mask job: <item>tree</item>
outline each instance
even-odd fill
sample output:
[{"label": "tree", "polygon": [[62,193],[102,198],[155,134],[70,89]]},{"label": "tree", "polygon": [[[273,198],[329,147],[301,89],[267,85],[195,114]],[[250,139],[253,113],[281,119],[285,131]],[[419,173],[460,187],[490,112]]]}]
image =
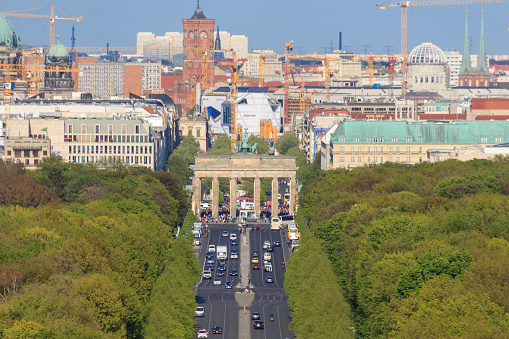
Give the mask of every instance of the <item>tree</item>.
[{"label": "tree", "polygon": [[207,152],[208,155],[228,155],[232,154],[231,145],[231,140],[225,135],[219,135],[214,142],[211,147]]},{"label": "tree", "polygon": [[279,154],[286,155],[287,151],[296,146],[299,146],[300,143],[298,137],[293,134],[287,133],[285,133],[277,139],[278,140],[274,143],[274,147],[278,152]]},{"label": "tree", "polygon": [[259,137],[254,135],[250,135],[248,139],[249,144],[252,146],[257,145],[257,154],[268,154],[270,150],[270,147],[268,143],[263,139]]}]

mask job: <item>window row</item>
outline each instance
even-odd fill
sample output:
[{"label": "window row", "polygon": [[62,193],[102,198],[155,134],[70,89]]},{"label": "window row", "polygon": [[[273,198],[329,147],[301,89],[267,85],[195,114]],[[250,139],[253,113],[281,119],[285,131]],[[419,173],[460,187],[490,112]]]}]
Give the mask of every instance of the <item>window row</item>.
[{"label": "window row", "polygon": [[143,136],[125,135],[68,135],[64,135],[64,142],[97,142],[101,143],[108,142],[117,143],[115,142],[130,143],[147,143],[152,141],[148,135]]},{"label": "window row", "polygon": [[39,151],[31,151],[27,150],[23,151],[19,150],[12,151],[7,149],[6,154],[9,158],[13,153],[15,158],[29,158],[34,157],[32,158],[37,158],[41,157],[41,153],[43,157],[47,157],[49,152],[45,150],[41,152]]},{"label": "window row", "polygon": [[86,154],[147,154],[152,154],[152,146],[87,146],[83,145],[81,146],[69,146],[69,154],[79,154],[81,153]]},{"label": "window row", "polygon": [[101,162],[106,162],[110,163],[114,162],[119,163],[130,165],[136,165],[140,164],[151,165],[151,156],[94,156],[69,156],[69,162],[78,163]]},{"label": "window row", "polygon": [[[70,134],[77,133],[74,128],[74,124],[70,124],[68,125],[67,126],[67,132]],[[101,125],[95,124],[93,130],[95,134],[100,134],[101,132]],[[87,132],[87,125],[85,124],[81,124],[80,129],[81,127],[81,134],[86,134]],[[121,128],[121,134],[127,134],[127,125],[122,123]],[[109,124],[107,127],[107,133],[109,134],[113,134],[113,124]],[[135,134],[140,134],[140,125],[134,125]],[[102,131],[102,133],[106,133],[106,131]]]},{"label": "window row", "polygon": [[[384,147],[367,147],[364,151],[363,147],[351,147],[349,153],[354,154],[384,154]],[[340,154],[344,154],[347,152],[346,151],[345,147],[339,147],[338,149],[338,153]],[[405,153],[408,154],[413,154],[413,151],[412,147],[406,147],[405,149]],[[392,147],[388,147],[388,153],[386,154],[394,154],[394,148]],[[400,148],[401,147],[396,147],[395,150],[395,154],[399,154],[401,153]],[[420,154],[423,152],[422,147],[419,147],[418,154]]]},{"label": "window row", "polygon": [[[367,157],[367,161],[363,161],[363,157],[351,157],[350,160],[351,164],[356,162],[361,163],[367,162],[365,163],[384,163],[384,157]],[[387,157],[385,161],[394,162],[401,162],[399,157]],[[339,157],[338,161],[341,163],[347,162],[345,157]],[[406,163],[412,163],[412,161],[411,157],[406,157],[405,160]],[[419,158],[419,162],[422,162],[422,158]]]}]

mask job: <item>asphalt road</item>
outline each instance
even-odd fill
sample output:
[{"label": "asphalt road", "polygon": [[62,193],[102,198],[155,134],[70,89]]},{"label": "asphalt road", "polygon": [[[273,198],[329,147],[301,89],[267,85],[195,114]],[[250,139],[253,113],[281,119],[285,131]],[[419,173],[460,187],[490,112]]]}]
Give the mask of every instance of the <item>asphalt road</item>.
[{"label": "asphalt road", "polygon": [[[209,338],[225,338],[236,339],[249,336],[253,339],[294,338],[293,333],[288,329],[290,321],[286,295],[283,287],[285,269],[282,265],[282,260],[286,262],[289,257],[289,250],[286,245],[286,240],[282,236],[280,231],[270,230],[269,224],[260,224],[260,230],[251,230],[251,227],[247,228],[247,237],[243,238],[236,224],[217,224],[209,223],[210,235],[202,238],[202,245],[194,247],[203,269],[206,263],[204,258],[210,244],[228,246],[228,252],[227,269],[224,277],[217,277],[217,264],[215,263],[211,279],[201,279],[196,287],[198,304],[205,308],[205,316],[196,318],[195,330],[205,329],[209,330]],[[282,247],[275,247],[272,253],[273,272],[264,272],[263,267],[263,253],[262,244],[267,240],[273,243],[277,240],[282,242]],[[235,295],[239,296],[249,282],[254,298],[250,306],[245,309],[238,304]],[[266,328],[255,330],[250,316],[251,312],[259,312]],[[237,234],[239,244],[231,247],[229,237],[221,236],[224,229]],[[253,251],[258,251],[260,255],[260,270],[253,270],[251,260]],[[249,316],[249,330],[240,324],[240,318],[244,312]],[[239,259],[230,259],[231,249],[239,249]],[[222,326],[223,334],[212,334],[212,328],[216,325]],[[232,281],[233,289],[225,289],[225,281]],[[235,269],[239,272],[238,276],[229,276],[230,269]],[[273,283],[266,283],[267,276],[273,276]],[[213,285],[216,278],[220,279],[221,285]],[[275,315],[274,321],[269,321],[271,312]],[[248,276],[241,277],[241,271],[248,272]],[[246,260],[249,268],[246,268]]]}]

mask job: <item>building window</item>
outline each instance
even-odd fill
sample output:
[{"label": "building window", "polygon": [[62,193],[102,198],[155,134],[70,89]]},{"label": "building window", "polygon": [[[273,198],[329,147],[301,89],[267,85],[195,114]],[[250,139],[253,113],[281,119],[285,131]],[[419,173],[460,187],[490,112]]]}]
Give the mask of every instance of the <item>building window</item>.
[{"label": "building window", "polygon": [[397,143],[398,142],[398,138],[394,138],[393,136],[392,140],[392,143]]},{"label": "building window", "polygon": [[353,140],[354,143],[358,143],[359,141],[359,137],[354,137]]},{"label": "building window", "polygon": [[371,138],[367,138],[367,142],[370,143],[371,143]]},{"label": "building window", "polygon": [[419,147],[419,154],[423,153],[422,152],[422,147]]},{"label": "building window", "polygon": [[384,142],[384,138],[382,136],[380,139],[380,143],[383,143]]},{"label": "building window", "polygon": [[393,162],[393,157],[389,157],[389,162]]},{"label": "building window", "polygon": [[411,154],[411,147],[407,147],[406,150],[406,154]]},{"label": "building window", "polygon": [[358,162],[362,162],[362,157],[358,157]]},{"label": "building window", "polygon": [[113,125],[108,125],[108,133],[111,134],[113,133]]},{"label": "building window", "polygon": [[368,163],[372,160],[371,159],[370,157],[367,157],[367,161]]},{"label": "building window", "polygon": [[411,158],[410,157],[406,157],[406,161],[407,163],[411,163]]},{"label": "building window", "polygon": [[345,147],[339,147],[339,153],[341,154],[345,154]]},{"label": "building window", "polygon": [[398,146],[396,149],[396,154],[400,154],[400,149]]},{"label": "building window", "polygon": [[376,143],[378,143],[378,138],[374,137],[376,138],[373,138],[373,142]]},{"label": "building window", "polygon": [[422,137],[419,137],[419,143],[423,144],[422,143],[423,141]]},{"label": "building window", "polygon": [[367,147],[367,154],[370,154],[371,153],[370,148],[371,147]]},{"label": "building window", "polygon": [[345,137],[340,137],[339,140],[340,143],[344,143],[345,141]]},{"label": "building window", "polygon": [[127,126],[126,124],[122,124],[121,127],[121,134],[127,134]]},{"label": "building window", "polygon": [[355,162],[355,157],[351,157],[351,162]]},{"label": "building window", "polygon": [[373,154],[378,154],[378,147],[374,147],[373,150]]},{"label": "building window", "polygon": [[191,135],[192,137],[192,129],[189,129],[188,131],[188,135]]},{"label": "building window", "polygon": [[406,139],[406,143],[411,143],[412,142],[412,138],[411,137],[407,137]]},{"label": "building window", "polygon": [[396,162],[400,162],[400,157],[396,157]]},{"label": "building window", "polygon": [[496,137],[495,140],[496,143],[501,143],[502,142],[502,138],[500,137]]},{"label": "building window", "polygon": [[380,154],[384,154],[384,149],[385,148],[381,147],[380,152]]},{"label": "building window", "polygon": [[96,125],[94,126],[95,128],[95,133],[98,134],[100,133],[100,125]]},{"label": "building window", "polygon": [[355,147],[351,147],[351,154],[355,154]]},{"label": "building window", "polygon": [[196,132],[196,137],[199,138],[200,138],[201,134],[201,130],[199,129],[197,129]]},{"label": "building window", "polygon": [[373,157],[373,162],[378,162],[378,157]]},{"label": "building window", "polygon": [[135,125],[135,133],[138,134],[140,133],[140,126],[139,125]]},{"label": "building window", "polygon": [[71,134],[73,133],[73,125],[68,125],[68,133]]},{"label": "building window", "polygon": [[393,154],[393,147],[389,147],[389,154]]},{"label": "building window", "polygon": [[488,142],[488,138],[486,137],[481,137],[481,143],[487,143]]},{"label": "building window", "polygon": [[345,162],[345,157],[339,157],[339,162]]},{"label": "building window", "polygon": [[362,147],[358,147],[358,152],[356,153],[361,154],[362,154]]}]

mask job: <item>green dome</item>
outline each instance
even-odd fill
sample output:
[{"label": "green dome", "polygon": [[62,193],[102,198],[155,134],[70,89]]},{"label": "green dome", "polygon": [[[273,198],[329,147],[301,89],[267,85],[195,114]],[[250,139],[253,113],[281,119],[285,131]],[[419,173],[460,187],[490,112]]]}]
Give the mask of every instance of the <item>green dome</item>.
[{"label": "green dome", "polygon": [[17,48],[21,45],[19,39],[17,36],[13,26],[6,16],[0,12],[0,46],[3,46],[11,48]]},{"label": "green dome", "polygon": [[68,52],[66,47],[58,41],[49,48],[48,54],[48,58],[56,57],[60,58],[64,58],[68,57]]}]

